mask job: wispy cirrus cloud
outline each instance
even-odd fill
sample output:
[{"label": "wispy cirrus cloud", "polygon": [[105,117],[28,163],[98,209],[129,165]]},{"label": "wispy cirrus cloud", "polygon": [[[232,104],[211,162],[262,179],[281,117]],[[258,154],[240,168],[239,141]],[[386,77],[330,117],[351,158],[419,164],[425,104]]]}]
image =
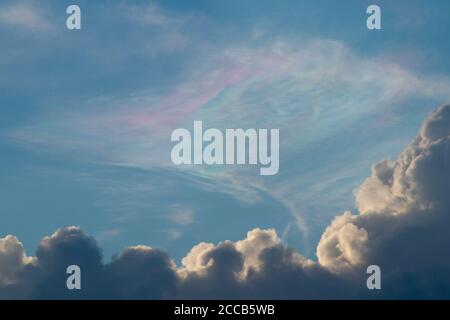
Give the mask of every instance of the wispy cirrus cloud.
[{"label": "wispy cirrus cloud", "polygon": [[[142,91],[123,98],[99,97],[68,111],[53,111],[42,115],[34,124],[14,130],[10,136],[34,149],[55,153],[76,152],[77,156],[86,160],[137,167],[145,169],[170,167],[170,133],[178,127],[191,127],[193,120],[202,120],[206,126],[220,128],[279,128],[281,133],[281,159],[280,174],[270,178],[257,177],[252,170],[234,167],[188,167],[188,173],[219,185],[221,189],[243,199],[251,199],[254,190],[263,190],[286,205],[293,215],[293,223],[303,234],[306,242],[309,227],[323,213],[315,211],[316,196],[325,192],[330,194],[329,211],[333,212],[349,201],[348,192],[358,184],[361,175],[379,155],[379,151],[395,154],[414,129],[410,127],[399,135],[398,141],[392,141],[389,131],[401,130],[403,124],[420,121],[420,116],[430,110],[421,109],[411,113],[408,103],[427,100],[430,107],[450,100],[450,80],[438,75],[420,75],[388,60],[375,57],[364,57],[351,50],[342,42],[322,39],[301,42],[290,40],[277,40],[265,45],[250,45],[221,48],[205,57],[202,62],[193,66],[189,76],[162,95],[151,94]],[[344,164],[352,160],[352,169]],[[315,212],[307,217],[303,212]],[[358,152],[364,145],[365,153]],[[319,168],[317,158],[321,159]]]},{"label": "wispy cirrus cloud", "polygon": [[198,24],[199,16],[187,13],[179,13],[167,10],[155,2],[138,5],[118,3],[117,10],[123,14],[129,21],[137,27],[146,30],[152,34],[151,42],[144,33],[141,42],[146,43],[145,48],[146,53],[152,55],[160,53],[170,53],[177,52],[186,48],[193,43],[195,37],[191,31]]},{"label": "wispy cirrus cloud", "polygon": [[[167,141],[168,134],[176,127],[189,124],[194,118],[202,119],[210,127],[223,127],[231,122],[237,127],[280,127],[287,133],[283,140],[285,145],[293,146],[296,151],[326,137],[348,125],[357,118],[387,110],[382,107],[397,107],[404,101],[413,97],[428,97],[434,100],[446,100],[449,96],[450,81],[446,78],[431,75],[422,77],[387,61],[359,57],[339,41],[317,40],[300,47],[281,40],[270,46],[251,48],[242,47],[224,50],[222,54],[214,54],[204,59],[206,63],[196,66],[187,80],[174,87],[170,94],[160,96],[140,91],[126,97],[103,97],[92,99],[68,112],[55,110],[40,117],[38,123],[16,130],[11,136],[36,146],[56,146],[55,151],[73,147],[87,151],[95,148],[94,155],[103,156],[112,162],[116,161],[141,166],[167,164],[168,157],[163,154],[159,157],[149,156],[150,147],[169,147]],[[295,132],[300,125],[303,134],[288,134]],[[68,134],[63,135],[57,134],[63,131]],[[121,148],[125,143],[129,147]],[[101,144],[107,148],[98,148]]]},{"label": "wispy cirrus cloud", "polygon": [[32,2],[28,2],[18,1],[20,2],[8,3],[0,5],[0,24],[12,28],[16,28],[30,32],[48,32],[53,31],[55,27],[41,7]]}]

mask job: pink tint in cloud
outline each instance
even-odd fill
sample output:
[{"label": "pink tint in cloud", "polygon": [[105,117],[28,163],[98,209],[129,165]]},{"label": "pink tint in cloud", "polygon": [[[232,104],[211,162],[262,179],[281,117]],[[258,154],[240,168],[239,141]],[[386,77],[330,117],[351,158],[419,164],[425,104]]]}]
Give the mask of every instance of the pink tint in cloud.
[{"label": "pink tint in cloud", "polygon": [[142,107],[121,106],[113,112],[92,117],[86,122],[86,125],[107,128],[122,128],[125,130],[143,130],[158,131],[168,127],[172,127],[205,105],[225,89],[247,79],[257,74],[257,70],[251,66],[239,64],[233,64],[208,72],[196,75],[189,81],[177,89],[174,94],[168,96],[156,101],[154,105],[150,105]]},{"label": "pink tint in cloud", "polygon": [[209,60],[205,68],[195,71],[189,80],[174,90],[174,93],[166,97],[157,98],[152,102],[142,102],[142,106],[122,105],[105,114],[91,116],[83,121],[87,127],[97,130],[120,133],[146,132],[155,134],[159,134],[178,125],[182,121],[191,116],[203,106],[207,104],[226,88],[247,80],[259,77],[263,79],[272,79],[274,74],[290,69],[301,61],[303,57],[287,55],[256,48],[254,51],[240,50],[227,52],[219,58]]}]

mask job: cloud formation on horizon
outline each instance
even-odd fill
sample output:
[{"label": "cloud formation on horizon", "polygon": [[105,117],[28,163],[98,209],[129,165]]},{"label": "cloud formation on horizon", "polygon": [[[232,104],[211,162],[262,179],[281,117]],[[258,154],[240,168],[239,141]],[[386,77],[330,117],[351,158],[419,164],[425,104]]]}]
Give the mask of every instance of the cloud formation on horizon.
[{"label": "cloud formation on horizon", "polygon": [[[282,298],[286,299],[339,298],[450,298],[450,256],[446,251],[450,246],[448,227],[450,220],[450,118],[450,104],[434,111],[423,124],[418,135],[395,161],[383,161],[373,166],[372,173],[355,193],[358,215],[346,212],[336,217],[322,235],[317,247],[317,261],[310,260],[284,245],[274,230],[256,229],[249,231],[245,239],[238,241],[224,241],[217,244],[201,243],[193,247],[178,267],[165,252],[146,246],[128,247],[108,263],[102,262],[101,250],[94,239],[86,235],[77,227],[62,228],[50,236],[42,239],[34,257],[27,256],[22,244],[16,237],[10,236],[0,239],[0,298],[49,299],[76,298],[147,299],[185,298]],[[76,264],[81,267],[83,288],[80,292],[66,290],[66,266]],[[366,289],[366,267],[372,264],[380,265],[382,273],[382,290],[375,292]]]}]

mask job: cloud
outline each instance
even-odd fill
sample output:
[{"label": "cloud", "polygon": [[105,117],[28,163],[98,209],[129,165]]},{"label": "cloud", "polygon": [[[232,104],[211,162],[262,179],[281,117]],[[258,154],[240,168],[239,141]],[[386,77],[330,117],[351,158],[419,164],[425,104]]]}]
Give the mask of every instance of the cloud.
[{"label": "cloud", "polygon": [[173,223],[180,226],[186,226],[191,225],[194,221],[194,213],[191,209],[181,205],[173,205],[169,213],[168,214],[168,219]]},{"label": "cloud", "polygon": [[239,277],[245,278],[250,269],[259,270],[261,266],[260,265],[259,257],[262,251],[280,244],[280,240],[274,230],[271,229],[267,230],[255,229],[247,233],[246,239],[235,242],[227,241],[221,243],[216,246],[210,243],[201,243],[195,246],[182,261],[183,268],[181,268],[179,273],[184,277],[194,273],[201,275],[203,274],[215,263],[211,257],[214,256],[214,252],[223,248],[229,248],[236,252],[236,254],[242,257],[242,264]]},{"label": "cloud", "polygon": [[[181,169],[186,179],[196,179],[199,186],[209,191],[211,186],[244,201],[257,201],[259,190],[282,203],[292,214],[291,233],[300,231],[303,242],[307,247],[311,226],[320,231],[332,216],[326,213],[347,208],[352,199],[349,191],[359,184],[367,169],[380,154],[396,154],[400,147],[389,133],[398,134],[400,139],[410,138],[413,134],[409,128],[425,110],[410,112],[406,109],[408,104],[426,100],[428,105],[440,104],[450,99],[450,82],[447,78],[434,75],[420,75],[386,59],[359,55],[342,42],[325,39],[308,40],[298,39],[278,39],[260,43],[235,44],[225,47],[209,48],[198,55],[203,59],[187,66],[186,76],[159,94],[146,91],[134,92],[125,97],[102,97],[90,100],[67,109],[57,108],[39,116],[28,125],[13,130],[9,135],[15,142],[47,154],[75,154],[77,159],[151,170]],[[279,128],[282,135],[280,148],[282,161],[279,174],[271,178],[256,177],[255,170],[246,166],[198,166],[174,168],[170,161],[170,133],[177,128],[191,128],[194,119],[201,119],[207,127],[228,128],[231,122],[235,128]],[[132,10],[134,14],[146,16],[150,11],[151,29],[160,24],[172,25],[172,18],[158,7],[150,6],[148,10]],[[332,199],[324,205],[320,199],[322,193],[328,193]],[[346,153],[341,150],[351,144]],[[353,166],[344,165],[352,160]],[[156,198],[161,191],[155,190]]]},{"label": "cloud", "polygon": [[[114,257],[112,262],[106,266],[105,274],[107,279],[114,282],[111,294],[111,298],[136,299],[158,299],[170,297],[174,294],[177,283],[177,278],[175,270],[175,263],[170,259],[166,253],[144,246],[137,246],[135,247],[130,247],[125,250],[118,256]],[[111,287],[111,285],[105,284],[106,288]]]},{"label": "cloud", "polygon": [[[22,262],[17,260],[2,261],[2,277],[10,270],[14,270],[14,280],[0,285],[0,298],[39,299],[139,299],[194,298],[233,298],[328,297],[335,296],[340,280],[335,275],[283,245],[274,230],[255,229],[249,232],[246,238],[237,242],[227,241],[216,244],[201,243],[193,248],[183,260],[182,266],[178,268],[165,252],[146,246],[129,247],[106,264],[101,263],[101,251],[92,238],[85,235],[77,226],[60,229],[51,236],[43,239],[38,247],[36,256],[33,261]],[[78,264],[82,271],[82,291],[71,291],[66,289],[66,267],[72,264]],[[313,285],[319,286],[311,291]],[[275,281],[274,274],[279,278]]]},{"label": "cloud", "polygon": [[365,181],[356,194],[358,207],[361,212],[380,213],[389,213],[395,215],[399,215],[413,211],[423,211],[428,209],[437,210],[441,208],[449,208],[450,200],[445,195],[450,183],[447,178],[449,161],[448,154],[448,137],[450,133],[450,109],[447,105],[436,110],[421,127],[419,135],[407,149],[402,153],[397,161],[383,161],[372,168],[372,176]]},{"label": "cloud", "polygon": [[[194,37],[191,32],[192,29],[199,17],[183,13],[182,14],[166,10],[156,3],[152,2],[144,5],[129,5],[119,4],[118,9],[120,13],[125,15],[130,21],[143,28],[148,32],[144,34],[143,41],[148,43],[145,47],[146,52],[151,55],[161,53],[172,53],[186,48],[193,43]],[[156,35],[152,38],[148,38],[149,31]]]},{"label": "cloud", "polygon": [[155,26],[170,26],[178,24],[180,20],[184,20],[181,18],[177,18],[171,15],[164,13],[161,7],[155,3],[150,3],[144,6],[126,6],[122,8],[127,12],[129,18],[140,23],[144,25]]},{"label": "cloud", "polygon": [[[385,160],[373,166],[372,173],[355,192],[358,215],[346,212],[335,217],[323,234],[317,246],[317,261],[310,260],[284,245],[274,230],[254,229],[241,241],[224,241],[217,244],[201,243],[193,247],[178,268],[165,252],[145,246],[129,247],[107,264],[102,262],[101,251],[93,238],[87,236],[77,227],[64,228],[42,240],[34,258],[27,257],[21,244],[14,236],[8,236],[0,240],[0,296],[5,297],[42,298],[118,298],[149,299],[176,298],[450,298],[450,257],[447,252],[450,242],[448,227],[450,223],[450,199],[447,194],[450,189],[450,105],[445,105],[433,112],[422,125],[418,135],[394,161]],[[76,292],[65,289],[65,267],[70,264],[77,264],[83,269],[84,289]],[[382,271],[382,290],[378,292],[367,291],[365,282],[367,265],[378,264]]]},{"label": "cloud", "polygon": [[[102,263],[101,251],[93,237],[86,236],[78,227],[68,227],[60,229],[51,236],[43,238],[38,247],[35,258],[24,261],[20,259],[1,259],[0,279],[8,279],[8,282],[3,282],[0,287],[0,297],[9,298],[51,299],[102,298],[120,299],[125,298],[156,299],[164,297],[176,283],[176,274],[174,268],[174,264],[165,253],[146,246],[127,247],[121,254],[114,256],[111,262],[107,264]],[[81,292],[66,290],[66,267],[73,264],[79,265],[82,271],[83,287]],[[16,245],[14,251],[11,247],[9,257],[23,256],[23,249]],[[16,241],[9,236],[1,240],[2,242],[9,241]],[[11,271],[15,271],[13,275]]]},{"label": "cloud", "polygon": [[[400,232],[406,232],[415,225],[432,229],[438,227],[435,223],[450,220],[450,201],[448,195],[450,183],[450,104],[440,108],[430,115],[423,125],[418,136],[400,155],[396,161],[383,161],[372,167],[372,175],[366,179],[356,192],[356,198],[357,206],[361,214],[356,216],[347,213],[337,217],[323,235],[318,247],[318,257],[321,264],[332,267],[337,271],[366,262],[368,256],[373,254],[370,243],[375,240],[379,245],[385,242],[387,234],[391,237]],[[437,238],[431,232],[430,238]],[[412,244],[417,241],[411,238]],[[421,244],[417,243],[418,249]]]},{"label": "cloud", "polygon": [[24,248],[22,243],[14,236],[8,235],[0,240],[0,264],[1,268],[0,277],[0,286],[8,285],[12,283],[16,280],[15,276],[17,272],[27,264],[33,264],[34,259],[26,256]]},{"label": "cloud", "polygon": [[[81,151],[91,159],[124,165],[147,168],[169,165],[170,144],[166,141],[171,131],[178,127],[191,127],[193,119],[202,119],[208,126],[222,128],[232,123],[237,127],[275,127],[284,129],[285,137],[282,142],[290,154],[304,150],[312,143],[317,143],[362,119],[367,114],[377,114],[384,106],[399,107],[399,102],[415,97],[435,99],[449,99],[449,79],[434,76],[420,77],[398,65],[373,58],[360,57],[341,42],[323,39],[305,42],[302,46],[296,45],[294,41],[282,40],[254,47],[245,45],[227,48],[210,49],[202,61],[193,66],[189,77],[171,88],[162,96],[143,91],[133,93],[127,97],[103,97],[92,99],[72,110],[63,110],[41,115],[34,124],[20,128],[11,133],[11,137],[35,147],[46,147],[54,152],[69,151]],[[301,121],[302,135],[297,134],[298,124],[292,124],[292,118]]]},{"label": "cloud", "polygon": [[425,298],[447,296],[450,292],[450,257],[445,251],[450,245],[450,238],[448,234],[448,226],[450,222],[450,201],[448,195],[450,184],[450,105],[446,105],[433,112],[420,129],[419,135],[413,141],[400,155],[396,161],[383,161],[372,168],[372,174],[360,187],[356,192],[356,201],[360,214],[356,215],[346,213],[335,218],[322,236],[317,248],[318,261],[321,265],[338,274],[362,268],[371,263],[378,264],[385,272],[384,277],[387,288],[387,295],[397,297],[407,293],[411,284],[407,283],[408,279],[412,279],[416,296]]},{"label": "cloud", "polygon": [[13,28],[17,28],[23,30],[33,32],[47,32],[53,30],[53,25],[49,22],[44,13],[39,6],[34,5],[30,2],[18,2],[20,3],[8,4],[0,6],[0,24]]},{"label": "cloud", "polygon": [[246,238],[237,242],[225,241],[216,245],[204,243],[195,246],[183,260],[183,265],[178,271],[181,280],[175,298],[189,298],[208,299],[223,298],[227,299],[246,298],[260,299],[319,298],[344,297],[348,295],[342,288],[341,280],[336,276],[316,263],[283,245],[274,230],[269,230],[254,229],[248,233]]}]

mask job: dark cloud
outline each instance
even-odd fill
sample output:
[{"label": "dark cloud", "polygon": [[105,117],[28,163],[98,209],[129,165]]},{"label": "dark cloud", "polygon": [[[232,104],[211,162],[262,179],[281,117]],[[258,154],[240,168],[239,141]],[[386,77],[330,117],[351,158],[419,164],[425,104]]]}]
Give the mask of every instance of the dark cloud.
[{"label": "dark cloud", "polygon": [[[0,240],[14,242],[7,247],[8,251],[2,249],[0,261],[5,261],[4,257],[22,257],[7,260],[8,265],[16,271],[13,278],[11,270],[1,269],[3,284],[0,288],[1,298],[58,299],[92,299],[96,298],[117,299],[159,299],[174,295],[173,291],[177,281],[175,266],[166,253],[145,246],[127,247],[121,254],[114,257],[110,263],[102,264],[101,251],[94,239],[85,235],[78,227],[67,227],[59,230],[49,237],[45,237],[40,243],[35,258],[26,257],[20,242],[16,239],[11,237]],[[77,265],[81,268],[82,282],[82,290],[68,290],[66,286],[67,277],[66,270],[68,265]],[[5,247],[0,241],[0,248]]]},{"label": "dark cloud", "polygon": [[[201,243],[192,248],[178,268],[165,252],[144,246],[128,247],[108,263],[102,262],[101,250],[94,239],[84,234],[79,228],[71,227],[61,229],[51,236],[42,240],[34,257],[28,257],[18,239],[12,236],[0,239],[0,298],[41,298],[45,299],[64,298],[159,299],[172,298],[260,298],[267,299],[358,298],[450,298],[450,235],[448,231],[450,221],[450,105],[438,109],[426,120],[417,137],[400,155],[396,161],[383,161],[372,168],[372,174],[355,193],[359,215],[346,212],[336,217],[325,231],[317,247],[318,262],[310,260],[282,244],[275,231],[256,229],[249,231],[245,239],[236,242],[226,241],[217,244]],[[66,267],[72,264],[80,265],[82,272],[82,291],[70,291],[66,289]],[[366,287],[366,267],[372,264],[380,265],[382,273],[382,291],[369,291]]]},{"label": "dark cloud", "polygon": [[160,299],[173,297],[178,280],[174,263],[165,252],[143,246],[138,246],[125,249],[120,255],[113,258],[113,261],[105,266],[105,274],[107,281],[104,285],[109,290],[111,294],[110,298],[119,299]]}]

